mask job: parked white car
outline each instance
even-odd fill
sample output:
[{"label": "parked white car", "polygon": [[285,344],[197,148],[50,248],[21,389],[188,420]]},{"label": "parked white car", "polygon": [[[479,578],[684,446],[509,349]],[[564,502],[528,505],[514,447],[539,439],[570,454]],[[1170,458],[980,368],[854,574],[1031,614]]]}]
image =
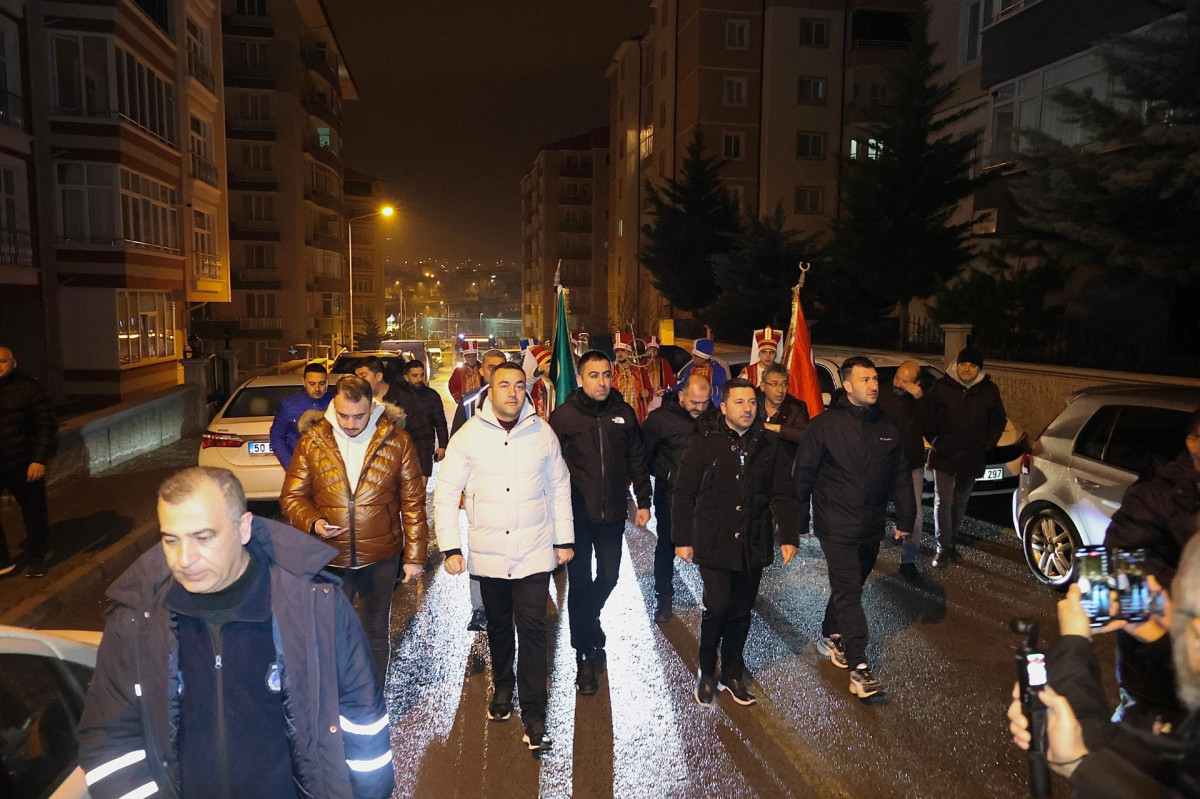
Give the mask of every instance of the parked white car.
[{"label": "parked white car", "polygon": [[270,429],[281,400],[285,397],[303,390],[302,375],[295,373],[252,378],[241,385],[216,415],[202,435],[198,461],[199,465],[230,469],[240,479],[248,500],[275,500],[280,496],[285,471],[273,453],[269,437]]},{"label": "parked white car", "polygon": [[1037,580],[1060,587],[1074,580],[1075,552],[1081,546],[1103,544],[1111,517],[1119,509],[1126,489],[1157,460],[1172,460],[1184,447],[1187,419],[1200,405],[1200,388],[1155,385],[1092,387],[1069,395],[1066,408],[1040,433],[1022,464],[1019,485],[1013,497],[1013,522],[1020,536],[1027,564]]},{"label": "parked white car", "polygon": [[0,794],[7,799],[79,799],[88,795],[83,772],[78,766],[77,728],[82,714],[86,692],[94,670],[101,633],[86,631],[39,631],[0,625]]}]

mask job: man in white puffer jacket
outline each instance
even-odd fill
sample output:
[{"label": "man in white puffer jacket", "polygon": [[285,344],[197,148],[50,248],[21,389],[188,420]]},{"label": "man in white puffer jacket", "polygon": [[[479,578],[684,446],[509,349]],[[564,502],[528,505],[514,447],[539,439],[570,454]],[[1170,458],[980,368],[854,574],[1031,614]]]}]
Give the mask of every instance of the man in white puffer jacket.
[{"label": "man in white puffer jacket", "polygon": [[[518,669],[520,705],[526,743],[536,754],[552,745],[545,732],[547,689],[546,597],[553,568],[572,559],[574,540],[570,477],[555,433],[526,400],[525,373],[519,365],[507,362],[496,367],[491,376],[487,403],[451,438],[437,480],[434,497],[436,533],[448,573],[457,575],[468,569],[479,581],[487,618],[487,634],[492,663],[493,695],[488,714],[493,721],[506,721],[512,714],[514,689],[514,617],[520,638]],[[464,563],[459,522],[460,498],[465,493],[470,559]]]}]

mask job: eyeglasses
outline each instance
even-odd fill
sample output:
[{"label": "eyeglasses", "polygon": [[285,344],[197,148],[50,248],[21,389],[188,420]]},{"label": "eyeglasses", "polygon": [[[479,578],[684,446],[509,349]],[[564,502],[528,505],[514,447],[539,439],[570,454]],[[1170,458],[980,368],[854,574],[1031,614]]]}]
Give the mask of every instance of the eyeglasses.
[{"label": "eyeglasses", "polygon": [[766,387],[773,388],[785,387],[788,384],[785,382],[776,381],[772,382],[764,382],[762,385]]}]

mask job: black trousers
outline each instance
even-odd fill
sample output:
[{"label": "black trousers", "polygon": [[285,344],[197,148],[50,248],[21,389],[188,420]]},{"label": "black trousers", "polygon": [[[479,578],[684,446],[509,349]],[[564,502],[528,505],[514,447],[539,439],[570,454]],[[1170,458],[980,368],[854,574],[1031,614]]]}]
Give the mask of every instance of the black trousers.
[{"label": "black trousers", "polygon": [[744,670],[743,651],[751,623],[751,613],[757,597],[762,570],[737,571],[700,566],[699,570],[703,585],[703,613],[700,630],[699,656],[700,668],[706,675],[715,676],[719,649],[722,677],[727,680],[742,679]]},{"label": "black trousers", "polygon": [[546,637],[546,601],[551,572],[542,572],[518,579],[479,577],[479,583],[487,619],[487,634],[492,663],[492,678],[496,693],[507,692],[511,695],[516,684],[514,677],[514,653],[518,661],[516,677],[519,681],[519,696],[522,720],[528,720],[531,715],[544,720],[547,696],[548,655]]},{"label": "black trousers", "polygon": [[[582,503],[577,502],[573,504],[574,522],[574,558],[567,563],[568,581],[568,609],[570,624],[571,646],[581,655],[605,645],[605,638],[599,624],[599,615],[618,579],[625,523],[623,519],[612,523],[600,524],[591,521]],[[595,577],[592,569],[593,553],[595,557]]]},{"label": "black trousers", "polygon": [[343,588],[352,605],[356,607],[357,614],[366,634],[376,669],[377,680],[385,686],[391,647],[390,622],[392,600],[400,567],[400,554],[391,558],[358,568],[329,567],[343,580]]},{"label": "black trousers", "polygon": [[866,663],[866,651],[868,639],[868,625],[862,606],[862,589],[875,564],[880,547],[880,541],[857,544],[845,544],[819,540],[826,558],[831,591],[822,626],[822,634],[827,637],[834,634],[841,634],[850,668],[855,668],[861,663]]},{"label": "black trousers", "polygon": [[[27,467],[23,468],[0,470],[0,493],[7,489],[20,508],[28,541],[27,551],[30,557],[39,558],[46,556],[49,529],[45,478],[35,481],[27,481]],[[2,523],[0,523],[0,560],[8,560],[10,554]]]},{"label": "black trousers", "polygon": [[662,491],[655,494],[654,503],[657,539],[653,563],[654,588],[656,595],[660,601],[670,602],[674,595],[673,579],[674,575],[674,545],[671,539],[671,499],[668,491]]}]

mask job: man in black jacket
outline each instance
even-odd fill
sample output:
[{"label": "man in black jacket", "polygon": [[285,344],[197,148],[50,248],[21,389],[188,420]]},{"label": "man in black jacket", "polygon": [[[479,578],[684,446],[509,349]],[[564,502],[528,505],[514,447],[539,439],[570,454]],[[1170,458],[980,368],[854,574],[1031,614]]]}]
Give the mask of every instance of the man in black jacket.
[{"label": "man in black jacket", "polygon": [[247,513],[242,486],[229,470],[197,467],[174,474],[159,487],[157,508],[162,543],[144,554],[107,589],[112,601],[79,729],[79,758],[93,799],[138,796],[251,796],[266,799],[386,799],[394,788],[388,712],[363,630],[337,579],[324,569],[337,551],[295,529]]},{"label": "man in black jacket", "polygon": [[654,512],[657,540],[654,556],[654,577],[656,600],[655,622],[662,624],[669,622],[672,616],[674,565],[675,552],[671,531],[671,499],[681,457],[697,428],[697,420],[710,410],[712,386],[702,375],[692,375],[677,389],[664,395],[661,406],[648,415],[642,427],[647,467],[655,479],[654,490]]},{"label": "man in black jacket", "polygon": [[789,376],[788,370],[782,364],[772,363],[763,369],[759,387],[759,414],[763,421],[766,430],[778,436],[782,443],[782,450],[789,464],[792,462],[810,418],[809,410],[805,403],[788,394]]},{"label": "man in black jacket", "polygon": [[[593,695],[597,692],[596,665],[604,656],[605,635],[599,621],[600,613],[618,578],[627,508],[628,486],[632,483],[637,504],[635,524],[642,527],[649,522],[651,490],[642,440],[634,411],[612,387],[612,363],[606,355],[592,349],[581,356],[577,369],[580,386],[551,413],[550,424],[558,436],[571,477],[575,538],[575,555],[568,565],[568,604],[571,640],[577,658],[577,688],[582,695]],[[592,576],[593,551],[595,555],[596,575]]]},{"label": "man in black jacket", "polygon": [[909,581],[919,581],[921,576],[916,564],[923,530],[921,507],[924,485],[925,448],[921,426],[919,401],[923,399],[923,392],[917,380],[920,368],[916,361],[904,361],[897,369],[891,387],[880,390],[877,404],[880,410],[897,425],[900,431],[905,456],[910,472],[917,514],[913,528],[908,536],[902,540],[899,571],[900,575]]},{"label": "man in black jacket", "polygon": [[437,463],[444,458],[449,436],[444,406],[442,397],[438,392],[427,385],[425,367],[422,361],[414,359],[406,363],[404,369],[404,377],[410,388],[417,398],[426,416],[433,428],[436,437],[432,460]]},{"label": "man in black jacket", "polygon": [[739,377],[722,384],[720,415],[701,421],[682,459],[674,486],[673,509],[675,524],[672,535],[679,558],[698,565],[704,588],[704,612],[701,624],[699,650],[700,668],[693,698],[703,706],[711,706],[718,686],[716,672],[719,649],[721,666],[720,686],[740,705],[753,705],[757,699],[745,688],[743,654],[763,569],[774,561],[774,526],[779,526],[783,566],[789,564],[797,550],[799,532],[795,496],[790,487],[790,464],[777,437],[766,432],[758,415],[756,389],[748,380]]},{"label": "man in black jacket", "polygon": [[[48,544],[48,512],[45,487],[46,466],[55,452],[57,423],[52,405],[38,381],[22,373],[16,372],[17,360],[11,349],[0,345],[0,494],[7,489],[21,509],[28,543],[28,577],[37,578],[45,575],[45,560]],[[0,576],[12,573],[15,568],[3,529],[0,525]]]},{"label": "man in black jacket", "polygon": [[383,361],[378,356],[368,356],[363,358],[355,369],[355,375],[367,381],[371,386],[374,399],[381,403],[389,403],[403,409],[406,417],[405,429],[411,437],[418,456],[422,475],[427,479],[431,476],[435,444],[434,428],[421,403],[406,381],[402,372],[395,375],[392,380],[388,382]]},{"label": "man in black jacket", "polygon": [[850,690],[862,699],[884,691],[867,663],[868,626],[861,602],[863,584],[873,569],[885,530],[885,513],[889,496],[896,507],[896,537],[906,536],[913,529],[916,513],[909,471],[899,430],[877,407],[878,375],[871,360],[858,356],[847,359],[841,367],[842,388],[835,392],[830,408],[810,422],[796,456],[794,474],[801,531],[808,531],[810,498],[812,503],[815,532],[827,560],[831,592],[818,641],[818,651],[841,669],[853,666],[850,676]]},{"label": "man in black jacket", "polygon": [[1006,427],[1007,420],[999,389],[983,371],[983,358],[978,348],[968,347],[963,349],[943,377],[935,383],[923,409],[927,413],[923,431],[934,447],[929,457],[929,465],[934,474],[934,510],[937,550],[931,565],[938,569],[959,558],[954,544],[976,479],[984,473],[986,452],[998,442]]}]

